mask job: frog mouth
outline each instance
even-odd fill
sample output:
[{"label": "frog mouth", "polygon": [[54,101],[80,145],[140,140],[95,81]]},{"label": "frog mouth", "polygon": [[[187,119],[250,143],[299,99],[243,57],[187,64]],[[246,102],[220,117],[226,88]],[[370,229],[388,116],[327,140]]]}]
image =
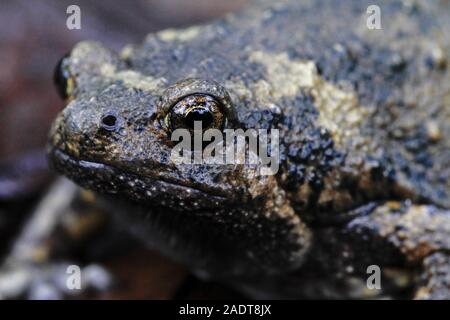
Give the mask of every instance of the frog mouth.
[{"label": "frog mouth", "polygon": [[52,167],[57,171],[63,174],[83,187],[96,191],[114,194],[120,193],[120,188],[126,185],[126,190],[130,192],[137,189],[141,189],[145,195],[149,196],[149,190],[155,190],[154,199],[159,194],[170,191],[172,193],[177,192],[181,195],[187,195],[186,198],[208,198],[214,202],[221,203],[225,201],[229,202],[232,198],[230,194],[225,190],[209,188],[204,188],[178,180],[157,176],[151,176],[141,177],[135,172],[112,165],[88,160],[80,159],[58,148],[52,148],[49,153],[49,161]]}]

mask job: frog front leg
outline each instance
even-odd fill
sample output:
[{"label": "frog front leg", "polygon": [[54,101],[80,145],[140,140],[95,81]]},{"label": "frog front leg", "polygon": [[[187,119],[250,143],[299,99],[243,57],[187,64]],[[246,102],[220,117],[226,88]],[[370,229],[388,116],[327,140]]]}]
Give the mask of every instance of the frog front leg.
[{"label": "frog front leg", "polygon": [[351,234],[358,235],[370,235],[383,240],[400,251],[405,258],[408,265],[420,268],[420,278],[414,294],[414,299],[450,299],[450,210],[441,209],[431,205],[414,205],[407,201],[402,203],[398,202],[388,202],[380,206],[367,216],[356,218],[348,224],[348,229]]}]

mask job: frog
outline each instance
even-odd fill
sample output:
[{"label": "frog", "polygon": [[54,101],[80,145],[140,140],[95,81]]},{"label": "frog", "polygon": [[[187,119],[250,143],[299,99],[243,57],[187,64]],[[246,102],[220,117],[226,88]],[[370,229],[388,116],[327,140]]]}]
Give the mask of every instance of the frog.
[{"label": "frog", "polygon": [[[188,267],[198,277],[223,282],[252,297],[263,298],[308,298],[339,299],[382,298],[449,299],[450,295],[450,118],[450,12],[448,3],[409,1],[333,1],[255,0],[242,9],[206,24],[150,33],[141,44],[126,45],[119,53],[93,41],[81,41],[58,64],[55,75],[58,90],[66,103],[53,125],[49,135],[48,158],[53,168],[82,187],[95,192],[117,221],[153,248]],[[178,129],[193,131],[193,119],[212,130],[240,129],[279,130],[279,170],[271,174],[258,174],[259,165],[203,163],[176,163],[171,156],[175,145],[171,135]],[[368,22],[374,5],[380,10],[381,28],[371,28]],[[371,270],[379,271],[380,285],[370,285]]]}]

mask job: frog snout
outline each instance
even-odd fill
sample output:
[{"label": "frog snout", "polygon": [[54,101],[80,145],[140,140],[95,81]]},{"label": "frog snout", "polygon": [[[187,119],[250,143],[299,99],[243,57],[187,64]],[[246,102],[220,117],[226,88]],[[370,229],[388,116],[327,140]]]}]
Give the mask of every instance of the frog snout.
[{"label": "frog snout", "polygon": [[54,146],[70,154],[78,156],[82,149],[86,150],[91,146],[100,128],[102,128],[102,121],[106,123],[104,125],[108,124],[110,129],[117,122],[117,118],[111,115],[106,115],[106,119],[103,112],[96,110],[83,103],[78,103],[74,101],[67,106],[61,113],[55,123],[52,132],[53,142]]}]

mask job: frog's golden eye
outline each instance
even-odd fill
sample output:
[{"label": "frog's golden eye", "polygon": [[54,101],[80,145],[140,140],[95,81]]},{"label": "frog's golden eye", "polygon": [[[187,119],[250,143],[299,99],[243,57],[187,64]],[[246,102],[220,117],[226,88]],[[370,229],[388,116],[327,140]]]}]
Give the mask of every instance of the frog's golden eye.
[{"label": "frog's golden eye", "polygon": [[184,128],[190,130],[194,129],[194,125],[196,121],[201,122],[202,130],[211,129],[222,129],[228,124],[237,125],[237,118],[229,96],[225,88],[214,81],[207,79],[189,78],[178,82],[166,89],[158,104],[158,116],[162,121],[165,128],[171,131],[180,128]]},{"label": "frog's golden eye", "polygon": [[69,98],[72,94],[74,89],[75,82],[73,77],[70,73],[68,65],[69,55],[67,54],[61,58],[57,65],[56,65],[53,78],[58,92],[61,98],[65,99]]},{"label": "frog's golden eye", "polygon": [[222,129],[224,124],[225,117],[221,110],[220,103],[212,96],[201,94],[193,94],[183,98],[174,105],[171,110],[166,116],[165,122],[168,127],[173,130],[180,128],[192,129],[193,131],[195,122],[201,125],[202,130],[206,130],[211,128]]}]

